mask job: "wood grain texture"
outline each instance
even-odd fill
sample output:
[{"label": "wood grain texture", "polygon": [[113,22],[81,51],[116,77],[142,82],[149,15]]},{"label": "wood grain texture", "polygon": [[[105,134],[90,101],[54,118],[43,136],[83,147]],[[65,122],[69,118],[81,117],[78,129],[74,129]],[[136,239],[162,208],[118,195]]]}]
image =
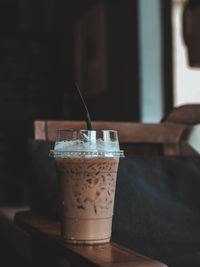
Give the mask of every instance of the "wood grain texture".
[{"label": "wood grain texture", "polygon": [[87,246],[76,245],[72,245],[64,244],[60,235],[60,223],[55,220],[46,219],[32,214],[28,212],[21,212],[16,215],[15,219],[15,223],[21,228],[29,233],[34,240],[38,240],[38,242],[42,242],[46,247],[63,256],[63,255],[71,262],[73,266],[90,266],[113,267],[122,266],[126,267],[130,266],[135,267],[148,267],[146,266],[163,267],[167,265],[144,256],[131,250],[112,242],[101,245]]}]

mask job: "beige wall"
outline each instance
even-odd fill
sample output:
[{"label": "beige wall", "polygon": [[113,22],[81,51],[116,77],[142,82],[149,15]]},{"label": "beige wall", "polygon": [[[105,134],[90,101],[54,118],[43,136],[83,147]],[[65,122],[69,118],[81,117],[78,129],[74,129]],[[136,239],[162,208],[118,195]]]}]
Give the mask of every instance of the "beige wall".
[{"label": "beige wall", "polygon": [[174,106],[177,106],[190,103],[200,103],[200,68],[192,68],[188,65],[187,60],[187,51],[183,41],[182,34],[182,19],[183,5],[183,1],[174,1],[173,6],[172,16],[173,34],[173,65],[174,71],[173,75],[174,79]]}]

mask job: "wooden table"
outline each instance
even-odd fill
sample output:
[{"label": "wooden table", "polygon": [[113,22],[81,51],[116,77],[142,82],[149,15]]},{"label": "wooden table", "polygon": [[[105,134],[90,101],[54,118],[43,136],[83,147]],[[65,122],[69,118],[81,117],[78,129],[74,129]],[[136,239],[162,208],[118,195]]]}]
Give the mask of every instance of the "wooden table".
[{"label": "wooden table", "polygon": [[60,259],[67,259],[71,264],[66,266],[82,266],[86,267],[88,266],[117,267],[145,267],[149,266],[156,267],[166,267],[166,265],[160,262],[151,259],[119,245],[113,242],[102,245],[87,246],[85,245],[74,245],[64,244],[60,235],[60,225],[59,221],[47,219],[33,214],[29,212],[21,212],[16,215],[15,222],[19,227],[30,234],[32,240],[33,260],[33,266],[59,266]]}]

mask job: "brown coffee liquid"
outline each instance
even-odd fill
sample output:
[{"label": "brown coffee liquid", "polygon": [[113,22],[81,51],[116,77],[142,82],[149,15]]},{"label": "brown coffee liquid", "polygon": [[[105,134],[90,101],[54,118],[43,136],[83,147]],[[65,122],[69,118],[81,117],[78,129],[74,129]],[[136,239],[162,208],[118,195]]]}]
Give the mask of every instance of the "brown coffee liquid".
[{"label": "brown coffee liquid", "polygon": [[89,158],[67,157],[69,158],[55,158],[56,162],[60,190],[61,202],[61,216],[62,234],[65,241],[71,243],[91,244],[104,243],[110,241],[115,191],[116,178],[119,160],[114,158],[99,157]]}]

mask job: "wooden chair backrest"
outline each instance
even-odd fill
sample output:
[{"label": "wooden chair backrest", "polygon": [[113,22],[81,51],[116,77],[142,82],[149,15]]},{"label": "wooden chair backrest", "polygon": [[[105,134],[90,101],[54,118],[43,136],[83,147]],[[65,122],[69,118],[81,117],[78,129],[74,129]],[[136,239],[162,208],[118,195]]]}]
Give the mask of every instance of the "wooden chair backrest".
[{"label": "wooden chair backrest", "polygon": [[187,104],[189,105],[184,105],[174,108],[163,121],[167,122],[171,122],[179,124],[183,124],[192,126],[196,124],[200,123],[200,104]]},{"label": "wooden chair backrest", "polygon": [[[193,126],[200,124],[200,104],[187,104],[174,108],[163,120],[163,122],[167,122],[179,124],[183,124],[187,126],[189,130],[193,131]],[[181,154],[186,155],[199,155],[188,143],[187,135],[187,131],[185,134],[185,138],[182,138],[181,142],[180,140],[180,144]]]},{"label": "wooden chair backrest", "polygon": [[[117,130],[121,148],[125,150],[126,154],[131,155],[137,154],[141,155],[146,154],[157,154],[176,155],[180,154],[179,144],[185,132],[187,127],[181,124],[167,123],[145,123],[125,122],[121,122],[97,121],[93,123],[93,129],[108,129]],[[86,129],[86,123],[83,121],[43,121],[35,121],[34,125],[35,131],[35,139],[48,140],[55,141],[56,133],[56,129]]]}]

